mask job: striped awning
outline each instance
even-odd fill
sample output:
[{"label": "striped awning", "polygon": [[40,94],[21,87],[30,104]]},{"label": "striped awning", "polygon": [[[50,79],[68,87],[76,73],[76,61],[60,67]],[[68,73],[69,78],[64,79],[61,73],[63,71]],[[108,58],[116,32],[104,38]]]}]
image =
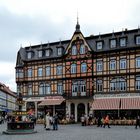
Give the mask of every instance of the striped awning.
[{"label": "striped awning", "polygon": [[39,106],[52,105],[60,105],[65,99],[63,97],[59,97],[55,96],[57,97],[48,97],[39,104],[38,103]]},{"label": "striped awning", "polygon": [[106,99],[102,98],[104,99],[96,99],[93,101],[92,108],[94,110],[115,110],[120,108],[120,98],[104,98]]},{"label": "striped awning", "polygon": [[136,97],[134,98],[121,98],[121,108],[119,108],[124,110],[125,109],[140,109],[140,97]]}]

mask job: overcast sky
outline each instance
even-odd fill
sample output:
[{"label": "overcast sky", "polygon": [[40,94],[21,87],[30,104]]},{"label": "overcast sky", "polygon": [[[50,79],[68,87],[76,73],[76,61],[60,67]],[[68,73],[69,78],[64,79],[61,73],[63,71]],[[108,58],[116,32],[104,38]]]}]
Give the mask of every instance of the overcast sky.
[{"label": "overcast sky", "polygon": [[71,39],[75,29],[77,14],[77,10],[79,17],[79,21],[83,35],[88,36],[92,34],[96,35],[100,34],[111,33],[114,29],[114,32],[127,28],[128,30],[137,28],[140,24],[140,0],[0,0],[0,81],[10,87],[11,90],[16,91],[15,76],[15,70],[17,53],[21,46],[24,47],[37,44],[50,42],[62,40]]}]

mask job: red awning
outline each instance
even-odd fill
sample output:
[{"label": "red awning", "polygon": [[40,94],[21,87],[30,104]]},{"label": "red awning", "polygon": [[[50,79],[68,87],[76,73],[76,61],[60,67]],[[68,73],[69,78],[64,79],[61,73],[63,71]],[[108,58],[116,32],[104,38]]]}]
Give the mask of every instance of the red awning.
[{"label": "red awning", "polygon": [[39,106],[52,105],[60,105],[65,99],[62,97],[48,97],[40,103]]},{"label": "red awning", "polygon": [[120,98],[106,98],[104,99],[96,99],[93,101],[92,108],[94,110],[114,110],[119,109],[120,105]]},{"label": "red awning", "polygon": [[121,109],[140,109],[140,98],[138,97],[133,98],[135,97],[131,98],[121,98]]}]

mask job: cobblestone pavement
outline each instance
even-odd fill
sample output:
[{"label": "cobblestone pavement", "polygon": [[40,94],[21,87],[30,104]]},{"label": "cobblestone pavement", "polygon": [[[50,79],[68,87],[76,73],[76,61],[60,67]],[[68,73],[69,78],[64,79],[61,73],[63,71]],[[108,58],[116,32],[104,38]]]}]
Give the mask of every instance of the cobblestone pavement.
[{"label": "cobblestone pavement", "polygon": [[59,130],[57,131],[49,130],[51,131],[46,131],[43,127],[43,125],[38,125],[37,124],[35,129],[39,132],[38,133],[25,135],[8,135],[2,134],[2,131],[6,130],[6,124],[2,124],[4,125],[0,125],[0,140],[140,140],[140,129],[135,129],[135,127],[133,126],[111,126],[111,128],[101,128],[94,126],[81,126],[80,124],[64,125],[59,125]]}]

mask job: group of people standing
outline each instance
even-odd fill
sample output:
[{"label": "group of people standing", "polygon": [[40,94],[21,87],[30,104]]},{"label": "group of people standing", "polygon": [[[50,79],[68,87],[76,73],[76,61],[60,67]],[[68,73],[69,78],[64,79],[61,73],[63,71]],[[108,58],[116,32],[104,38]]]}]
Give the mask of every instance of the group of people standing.
[{"label": "group of people standing", "polygon": [[54,116],[50,116],[50,115],[49,111],[45,116],[45,121],[44,126],[46,130],[51,130],[51,126],[53,126],[52,130],[53,129],[54,130],[58,130],[58,116],[57,112]]}]

